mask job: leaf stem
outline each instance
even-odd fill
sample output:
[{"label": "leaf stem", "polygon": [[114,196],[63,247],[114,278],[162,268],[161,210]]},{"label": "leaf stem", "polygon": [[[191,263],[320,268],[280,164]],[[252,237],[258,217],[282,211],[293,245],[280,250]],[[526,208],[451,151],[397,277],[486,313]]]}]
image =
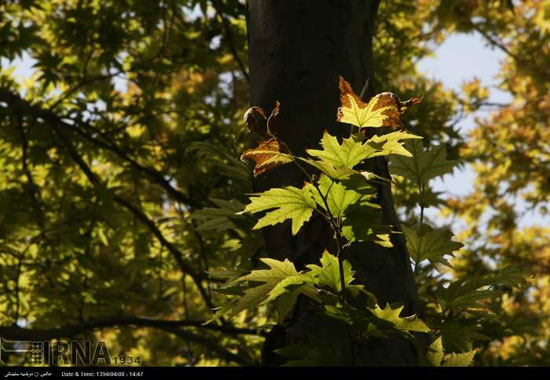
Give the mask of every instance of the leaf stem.
[{"label": "leaf stem", "polygon": [[[343,295],[345,299],[345,283],[343,265],[343,259],[341,253],[342,249],[341,244],[341,225],[340,220],[338,220],[331,214],[326,195],[321,190],[316,182],[312,181],[313,185],[319,194],[324,204],[327,211],[328,219],[330,226],[334,233],[337,247],[337,252],[336,256],[338,257],[339,271],[340,282],[342,295]],[[329,191],[334,182],[334,180],[329,189]]]},{"label": "leaf stem", "polygon": [[[338,259],[339,272],[341,291],[344,300],[345,302],[345,282],[342,251],[341,241],[342,237],[341,232],[341,222],[340,218],[336,219],[331,213],[327,199],[327,195],[335,181],[332,179],[332,183],[327,192],[328,193],[324,195],[315,179],[296,159],[296,158],[288,148],[290,157],[295,164],[309,180],[319,194],[326,210],[326,214],[317,209],[325,218],[328,222],[335,235],[335,238],[337,247],[337,251],[336,255]],[[350,343],[351,345],[351,331],[349,331]],[[351,348],[353,356],[353,345]]]},{"label": "leaf stem", "polygon": [[419,183],[419,196],[420,216],[420,227],[422,226],[424,217],[424,207],[425,209],[424,201],[424,197],[425,185],[421,183]]},{"label": "leaf stem", "polygon": [[[314,183],[313,178],[309,172],[300,164],[298,162],[296,159],[296,157],[290,151],[289,155],[291,158],[293,162],[302,172],[311,183]],[[287,148],[288,150],[288,147]]]}]

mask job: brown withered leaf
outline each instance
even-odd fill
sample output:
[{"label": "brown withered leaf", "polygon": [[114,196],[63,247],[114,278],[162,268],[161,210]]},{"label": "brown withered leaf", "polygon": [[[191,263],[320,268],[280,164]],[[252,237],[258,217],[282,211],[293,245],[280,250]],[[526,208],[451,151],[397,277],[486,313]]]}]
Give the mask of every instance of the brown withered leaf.
[{"label": "brown withered leaf", "polygon": [[244,120],[247,127],[250,132],[260,141],[270,139],[267,130],[267,120],[264,109],[260,107],[253,106],[246,111],[244,115]]},{"label": "brown withered leaf", "polygon": [[275,138],[270,139],[259,143],[258,147],[246,150],[241,156],[241,161],[246,162],[252,159],[255,163],[254,176],[257,176],[279,166],[283,165],[292,161],[287,148],[285,145]]},{"label": "brown withered leaf", "polygon": [[270,136],[275,137],[277,136],[277,121],[280,109],[280,102],[276,100],[276,105],[274,109],[272,111],[267,121],[267,131]]},{"label": "brown withered leaf", "polygon": [[373,97],[366,103],[354,92],[350,84],[340,76],[340,94],[341,106],[338,111],[337,121],[344,123],[351,124],[360,128],[369,127],[382,127],[387,126],[397,128],[402,127],[400,116],[408,107],[419,103],[421,99],[415,98],[402,102],[395,94],[388,92],[381,93]]},{"label": "brown withered leaf", "polygon": [[422,101],[423,97],[423,96],[419,97],[414,97],[403,102],[400,102],[400,111],[401,113],[405,112],[408,108],[408,107],[413,106],[418,104]]}]

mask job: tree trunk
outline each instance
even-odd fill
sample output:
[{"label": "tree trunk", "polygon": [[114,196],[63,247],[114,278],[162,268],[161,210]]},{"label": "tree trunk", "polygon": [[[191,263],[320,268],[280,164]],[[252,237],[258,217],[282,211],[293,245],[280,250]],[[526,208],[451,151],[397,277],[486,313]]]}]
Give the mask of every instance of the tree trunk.
[{"label": "tree trunk", "polygon": [[[325,129],[334,135],[344,136],[350,128],[335,121],[339,103],[338,79],[340,74],[350,82],[356,92],[360,92],[367,79],[370,87],[367,92],[372,93],[373,83],[372,39],[374,22],[378,7],[378,0],[248,0],[249,63],[250,71],[250,104],[263,107],[269,113],[278,99],[281,105],[276,134],[287,143],[294,154],[303,154],[306,148],[316,147]],[[417,294],[408,254],[402,236],[394,234],[391,238],[395,248],[387,249],[371,243],[355,243],[344,251],[345,258],[351,262],[358,281],[376,296],[381,306],[390,301],[404,303],[407,315],[416,313]],[[288,223],[263,229],[267,253],[275,259],[290,258],[299,268],[308,263],[317,263],[323,250],[332,248],[332,231],[321,217],[313,217],[296,237],[292,237]],[[263,365],[281,365],[285,360],[274,353],[273,349],[315,336],[330,342],[347,337],[346,328],[335,321],[316,316],[308,302],[301,300],[290,318],[271,332],[265,343],[262,357]],[[349,361],[341,364],[368,365],[416,365],[417,361],[415,350],[409,342],[401,338],[388,338],[349,343]],[[303,175],[289,164],[258,178],[255,184],[256,191],[264,191],[270,188],[290,185],[301,186],[304,180]],[[381,186],[378,190],[378,200],[381,204],[385,222],[399,229],[389,186]],[[368,163],[369,169],[379,175],[389,177],[386,160],[377,158]]]}]

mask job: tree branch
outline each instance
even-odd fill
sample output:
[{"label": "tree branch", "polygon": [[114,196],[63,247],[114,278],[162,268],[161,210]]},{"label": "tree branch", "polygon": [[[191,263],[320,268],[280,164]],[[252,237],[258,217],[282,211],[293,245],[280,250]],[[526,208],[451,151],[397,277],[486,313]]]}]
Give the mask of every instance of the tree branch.
[{"label": "tree branch", "polygon": [[27,179],[30,198],[31,198],[31,202],[36,214],[38,224],[41,230],[41,235],[47,240],[45,233],[45,220],[40,197],[39,189],[34,180],[28,164],[28,154],[29,146],[28,137],[23,124],[23,118],[21,115],[17,115],[16,125],[20,133],[22,148],[22,156],[21,158],[23,171]]},{"label": "tree branch", "polygon": [[[207,292],[202,285],[201,280],[205,277],[198,274],[190,264],[186,263],[180,250],[166,239],[155,223],[138,208],[128,201],[115,194],[111,197],[116,203],[122,206],[129,211],[146,225],[163,246],[168,249],[176,261],[182,272],[190,275],[198,289],[206,304],[211,309],[214,307]],[[72,158],[95,188],[103,188],[103,184],[96,174],[92,172],[90,168],[77,151],[61,126],[57,119],[52,120],[49,112],[41,110],[47,115],[42,118],[51,123],[54,133],[63,144],[71,158]],[[20,104],[17,100],[18,96],[14,96],[16,105]],[[0,88],[0,100],[2,100],[2,91]]]},{"label": "tree branch", "polygon": [[123,317],[125,316],[89,320],[80,324],[48,329],[40,329],[24,328],[17,326],[0,326],[0,336],[5,339],[9,340],[30,341],[50,340],[63,337],[68,338],[87,332],[98,329],[129,326],[153,328],[165,331],[186,340],[199,344],[212,351],[215,352],[225,359],[231,361],[244,365],[251,365],[254,363],[249,359],[228,351],[214,341],[204,336],[182,330],[181,327],[188,327],[199,328],[231,335],[250,335],[265,336],[266,334],[253,329],[238,328],[227,326],[203,325],[204,321],[191,321],[185,320],[175,321],[171,321],[141,317]]},{"label": "tree branch", "polygon": [[256,329],[238,328],[230,326],[204,325],[204,321],[182,320],[165,320],[143,317],[125,316],[119,317],[110,317],[93,319],[77,325],[71,325],[49,329],[40,329],[24,328],[17,326],[0,326],[0,336],[5,339],[12,340],[49,340],[62,337],[71,337],[91,330],[114,327],[131,326],[157,328],[172,328],[191,327],[224,333],[230,335],[249,335],[264,336],[267,334]]},{"label": "tree branch", "polygon": [[166,239],[154,222],[137,207],[127,200],[119,196],[116,195],[112,197],[114,201],[124,207],[145,224],[161,244],[169,251],[176,261],[181,270],[191,276],[195,283],[202,297],[209,308],[213,309],[214,307],[206,290],[202,285],[200,281],[206,277],[198,274],[189,264],[184,261],[181,251],[173,244]]},{"label": "tree branch", "polygon": [[206,338],[202,336],[196,335],[180,329],[172,328],[161,328],[165,331],[173,334],[184,340],[188,340],[201,345],[207,348],[216,353],[221,357],[226,360],[235,362],[244,366],[251,366],[255,363],[248,358],[235,354],[227,350],[215,342]]},{"label": "tree branch", "polygon": [[532,72],[537,73],[547,78],[550,76],[550,72],[534,65],[533,63],[512,52],[505,44],[498,40],[493,36],[488,33],[484,30],[479,25],[468,19],[468,24],[477,32],[488,42],[499,49],[514,60],[517,62],[515,63],[522,65],[527,68]]},{"label": "tree branch", "polygon": [[236,49],[232,31],[228,21],[220,10],[220,6],[216,0],[212,0],[212,5],[216,12],[217,17],[219,17],[221,22],[224,36],[228,43],[229,48],[234,58],[237,63],[242,74],[246,81],[249,82],[249,75],[243,62],[239,56]]},{"label": "tree branch", "polygon": [[81,129],[72,124],[68,123],[55,113],[33,104],[14,93],[8,89],[0,88],[0,101],[4,102],[10,107],[12,112],[22,115],[26,115],[35,118],[40,118],[50,122],[53,125],[57,125],[74,132],[95,145],[108,150],[115,154],[120,158],[127,162],[135,169],[144,174],[153,182],[163,187],[172,198],[179,202],[189,205],[196,205],[194,201],[175,188],[165,179],[163,174],[150,167],[143,166],[126,154],[122,149],[115,145],[107,143],[82,131]]}]

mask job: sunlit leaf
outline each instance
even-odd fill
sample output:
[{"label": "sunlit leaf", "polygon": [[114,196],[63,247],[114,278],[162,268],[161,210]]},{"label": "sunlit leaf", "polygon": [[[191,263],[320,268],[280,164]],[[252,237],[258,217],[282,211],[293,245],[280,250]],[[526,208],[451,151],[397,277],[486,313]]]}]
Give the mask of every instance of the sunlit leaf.
[{"label": "sunlit leaf", "polygon": [[[338,121],[344,123],[348,123],[360,128],[367,127],[381,127],[385,126],[398,127],[403,126],[400,117],[401,113],[407,108],[394,94],[386,92],[377,95],[370,99],[367,103],[363,102],[357,94],[353,90],[350,84],[341,77],[339,81],[341,105],[338,112]],[[420,98],[414,98],[406,102],[407,106],[420,102]]]},{"label": "sunlit leaf", "polygon": [[[218,310],[210,322],[218,319],[224,316],[230,318],[247,309],[253,309],[263,304],[282,298],[287,298],[281,301],[285,307],[279,307],[279,319],[283,321],[287,313],[291,311],[296,300],[298,294],[305,294],[314,299],[319,300],[316,291],[307,283],[312,283],[311,277],[297,272],[294,266],[288,259],[282,261],[266,258],[260,260],[270,268],[264,269],[254,270],[248,274],[232,280],[225,285],[225,288],[234,288],[245,283],[249,284],[241,295]],[[260,286],[255,284],[260,282]]]},{"label": "sunlit leaf", "polygon": [[357,164],[370,157],[376,152],[376,149],[359,141],[352,137],[343,139],[341,145],[338,141],[337,137],[330,135],[326,130],[321,141],[322,150],[307,149],[307,153],[312,156],[318,158],[327,163],[331,164],[336,167],[343,167],[351,169]]},{"label": "sunlit leaf", "polygon": [[[341,285],[338,258],[325,250],[320,260],[321,266],[313,264],[306,265],[310,270],[309,274],[315,278],[319,285],[327,286],[337,292],[341,292]],[[350,285],[354,280],[354,272],[351,267],[351,264],[346,260],[343,261],[344,282],[346,289],[350,290],[350,286],[354,288],[353,293],[358,289],[362,289],[363,287],[359,285]]]},{"label": "sunlit leaf", "polygon": [[292,224],[292,234],[295,235],[307,220],[309,220],[316,206],[316,204],[311,192],[312,185],[307,184],[301,189],[291,186],[283,188],[274,188],[262,193],[254,194],[250,197],[251,202],[245,207],[244,212],[255,213],[264,211],[268,211],[264,217],[260,218],[258,222],[253,228],[256,229],[281,223],[287,220],[291,220]]},{"label": "sunlit leaf", "polygon": [[443,349],[442,338],[438,337],[428,348],[426,355],[426,359],[431,366],[439,367],[443,359],[444,353]]},{"label": "sunlit leaf", "polygon": [[369,309],[375,317],[386,322],[388,322],[396,329],[407,333],[414,332],[429,332],[430,328],[421,320],[414,316],[401,317],[400,315],[404,307],[402,306],[392,309],[390,305],[386,303],[386,306],[382,309],[377,304],[375,308]]},{"label": "sunlit leaf", "polygon": [[444,367],[466,367],[470,366],[472,362],[476,352],[474,351],[463,353],[452,353],[445,356],[445,360],[442,365]]},{"label": "sunlit leaf", "polygon": [[352,169],[358,164],[369,158],[380,156],[387,156],[393,154],[411,156],[411,153],[406,150],[403,146],[404,140],[421,138],[421,137],[400,131],[373,137],[366,141],[362,142],[359,135],[343,139],[341,144],[336,137],[329,134],[326,130],[321,141],[322,150],[308,149],[307,153],[312,156],[315,157],[325,164],[329,164],[336,168],[343,168]]},{"label": "sunlit leaf", "polygon": [[405,141],[403,140],[418,139],[422,139],[422,137],[402,131],[398,131],[380,135],[375,135],[365,143],[372,148],[376,149],[376,152],[371,157],[379,156],[400,155],[408,157],[412,157],[412,153],[407,150],[404,145]]},{"label": "sunlit leaf", "polygon": [[265,173],[277,167],[293,161],[284,145],[280,143],[277,139],[273,138],[266,141],[261,141],[258,147],[247,150],[241,155],[241,160],[245,162],[252,160],[255,162],[254,175],[255,176]]},{"label": "sunlit leaf", "polygon": [[341,217],[350,206],[355,204],[375,208],[380,206],[369,201],[375,198],[376,194],[376,190],[366,182],[362,176],[355,176],[351,179],[343,181],[334,181],[327,176],[323,175],[319,178],[318,187],[319,191],[313,190],[312,193],[317,204],[322,208],[330,212],[333,217],[337,218]]}]

